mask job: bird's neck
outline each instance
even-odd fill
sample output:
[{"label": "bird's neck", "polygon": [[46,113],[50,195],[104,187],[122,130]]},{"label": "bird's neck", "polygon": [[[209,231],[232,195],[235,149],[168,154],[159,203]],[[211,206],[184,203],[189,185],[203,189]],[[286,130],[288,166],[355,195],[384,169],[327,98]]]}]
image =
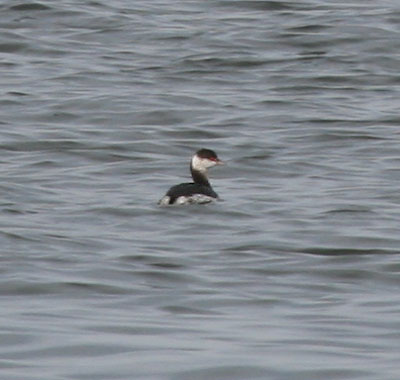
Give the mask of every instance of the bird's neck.
[{"label": "bird's neck", "polygon": [[206,186],[211,187],[207,176],[207,171],[206,169],[200,170],[194,167],[193,168],[193,163],[191,163],[190,168],[191,174],[194,182],[197,184]]}]

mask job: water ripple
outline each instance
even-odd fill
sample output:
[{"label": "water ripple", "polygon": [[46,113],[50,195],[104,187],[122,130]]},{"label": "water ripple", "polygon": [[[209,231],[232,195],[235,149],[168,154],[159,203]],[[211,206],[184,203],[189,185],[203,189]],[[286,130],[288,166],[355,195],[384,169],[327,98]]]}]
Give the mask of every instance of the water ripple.
[{"label": "water ripple", "polygon": [[[210,377],[217,379],[394,379],[398,377],[399,252],[398,221],[400,216],[398,104],[399,92],[399,10],[395,2],[285,1],[129,2],[118,0],[111,3],[100,2],[4,2],[0,7],[0,69],[1,79],[0,202],[0,364],[4,379],[192,379]],[[190,181],[189,161],[192,154],[202,147],[214,149],[227,165],[210,171],[210,181],[223,200],[207,206],[159,208],[156,203],[172,184]]]}]

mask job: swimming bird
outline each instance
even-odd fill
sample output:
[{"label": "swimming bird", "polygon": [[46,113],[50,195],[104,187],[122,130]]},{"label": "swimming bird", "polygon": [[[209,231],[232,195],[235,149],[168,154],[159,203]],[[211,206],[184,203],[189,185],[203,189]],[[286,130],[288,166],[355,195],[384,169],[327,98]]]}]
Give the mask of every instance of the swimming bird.
[{"label": "swimming bird", "polygon": [[207,173],[207,169],[217,165],[223,164],[214,151],[209,149],[199,149],[193,156],[190,163],[190,169],[193,180],[191,183],[181,183],[170,188],[166,194],[158,203],[160,205],[164,205],[179,204],[179,205],[196,203],[197,204],[202,204],[211,202],[214,200],[218,199],[218,195],[213,189],[208,179]]}]

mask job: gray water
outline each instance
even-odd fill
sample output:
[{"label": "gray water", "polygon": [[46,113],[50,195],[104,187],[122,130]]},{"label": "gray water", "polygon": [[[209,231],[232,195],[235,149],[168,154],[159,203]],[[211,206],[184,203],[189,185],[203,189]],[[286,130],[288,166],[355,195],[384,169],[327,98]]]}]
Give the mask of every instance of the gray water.
[{"label": "gray water", "polygon": [[[160,1],[23,1],[7,0],[0,4],[0,176],[0,378],[6,380],[117,379],[149,379],[396,380],[400,378],[400,190],[400,2],[355,0],[246,1],[242,0]],[[171,185],[189,180],[189,156],[202,147],[215,150],[227,164],[210,171],[212,183],[222,201],[204,206],[158,207],[156,203]]]}]

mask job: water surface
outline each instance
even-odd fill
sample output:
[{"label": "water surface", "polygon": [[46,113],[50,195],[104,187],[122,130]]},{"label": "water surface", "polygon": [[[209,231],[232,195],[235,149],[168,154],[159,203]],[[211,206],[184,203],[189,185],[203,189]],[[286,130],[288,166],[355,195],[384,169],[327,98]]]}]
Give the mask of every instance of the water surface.
[{"label": "water surface", "polygon": [[[397,380],[399,371],[399,294],[400,144],[398,100],[400,96],[399,56],[400,8],[396,1],[210,1],[92,2],[4,1],[0,7],[0,108],[0,190],[0,369],[7,380],[102,379],[328,379]],[[211,170],[211,183],[223,200],[213,205],[160,208],[155,204],[171,185],[189,180],[189,157],[201,147],[214,149],[227,165]]]}]

